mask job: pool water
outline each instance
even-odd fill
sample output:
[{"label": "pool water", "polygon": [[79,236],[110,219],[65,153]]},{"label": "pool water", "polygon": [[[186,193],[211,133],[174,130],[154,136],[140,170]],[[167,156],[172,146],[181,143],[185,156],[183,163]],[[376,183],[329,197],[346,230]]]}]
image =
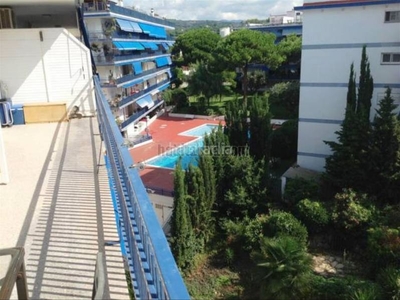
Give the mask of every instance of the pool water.
[{"label": "pool water", "polygon": [[179,135],[194,136],[199,138],[189,143],[166,152],[159,156],[146,162],[146,164],[158,167],[174,169],[179,158],[181,157],[182,168],[186,170],[190,164],[194,166],[198,165],[198,159],[200,151],[203,147],[204,143],[203,139],[204,135],[208,134],[218,127],[218,125],[214,125],[206,124],[184,132]]}]

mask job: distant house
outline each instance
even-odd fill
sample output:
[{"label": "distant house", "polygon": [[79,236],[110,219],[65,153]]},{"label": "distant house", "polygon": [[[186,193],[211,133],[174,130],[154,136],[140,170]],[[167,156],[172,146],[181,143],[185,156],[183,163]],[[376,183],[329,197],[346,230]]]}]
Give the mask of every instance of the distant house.
[{"label": "distant house", "polygon": [[331,153],[330,148],[323,141],[335,141],[337,137],[335,131],[339,130],[344,117],[347,88],[351,63],[355,63],[355,70],[358,75],[362,47],[366,45],[371,68],[371,72],[374,79],[374,92],[372,102],[371,115],[372,119],[379,100],[383,98],[386,86],[391,86],[393,97],[400,103],[400,0],[382,0],[378,1],[364,0],[342,0],[317,2],[313,0],[304,0],[304,6],[294,8],[303,12],[303,39],[301,69],[301,83],[299,117],[298,150],[297,163],[301,167],[318,171],[324,171],[325,160]]}]

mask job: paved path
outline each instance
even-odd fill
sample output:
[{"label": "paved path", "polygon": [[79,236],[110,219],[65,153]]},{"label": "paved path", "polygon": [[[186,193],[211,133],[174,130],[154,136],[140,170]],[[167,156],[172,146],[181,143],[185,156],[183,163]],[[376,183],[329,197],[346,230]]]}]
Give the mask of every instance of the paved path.
[{"label": "paved path", "polygon": [[98,251],[105,251],[110,298],[115,299],[129,299],[119,245],[104,247],[105,243],[118,240],[105,167],[97,163],[100,156],[100,164],[104,161],[100,155],[100,143],[96,118],[85,118],[66,123],[17,126],[3,130],[10,180],[10,184],[0,186],[1,219],[0,248],[24,246],[26,251],[25,257],[30,297],[34,299],[87,299],[91,298],[96,255]]}]

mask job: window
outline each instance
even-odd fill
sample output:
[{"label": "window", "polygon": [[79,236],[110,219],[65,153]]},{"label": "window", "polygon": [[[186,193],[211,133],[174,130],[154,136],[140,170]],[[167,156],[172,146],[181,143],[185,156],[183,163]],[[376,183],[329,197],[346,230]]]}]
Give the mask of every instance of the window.
[{"label": "window", "polygon": [[381,60],[381,64],[400,64],[400,53],[382,53]]},{"label": "window", "polygon": [[388,11],[386,12],[385,13],[385,22],[400,22],[400,11]]}]

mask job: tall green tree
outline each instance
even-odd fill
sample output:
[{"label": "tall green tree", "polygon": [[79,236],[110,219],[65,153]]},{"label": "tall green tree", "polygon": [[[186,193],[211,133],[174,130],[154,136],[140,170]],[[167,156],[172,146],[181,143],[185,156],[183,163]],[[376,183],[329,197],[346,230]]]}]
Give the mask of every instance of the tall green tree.
[{"label": "tall green tree", "polygon": [[248,76],[248,89],[251,93],[255,93],[261,88],[266,85],[267,81],[266,75],[264,71],[258,70],[253,70],[255,71],[251,71]]},{"label": "tall green tree", "polygon": [[249,64],[254,63],[261,63],[266,64],[273,69],[279,66],[284,60],[284,56],[280,54],[275,43],[276,36],[273,34],[260,32],[253,30],[243,29],[234,32],[225,38],[221,40],[216,50],[217,55],[217,59],[215,62],[221,70],[226,69],[234,70],[237,68],[241,68],[243,76],[242,78],[243,90],[243,100],[246,104],[248,89],[248,76]]},{"label": "tall green tree", "polygon": [[326,159],[326,171],[323,177],[325,183],[334,194],[344,188],[354,188],[358,190],[364,190],[369,181],[369,175],[367,171],[368,163],[368,152],[370,140],[371,126],[369,118],[373,88],[373,80],[371,76],[369,63],[365,47],[363,47],[360,71],[358,94],[356,92],[356,84],[353,64],[351,65],[346,104],[345,118],[341,126],[341,130],[335,133],[339,136],[337,142],[330,141],[326,142],[332,149],[332,155]]},{"label": "tall green tree", "polygon": [[271,149],[271,133],[272,135],[271,116],[269,109],[268,98],[254,97],[250,105],[250,108],[249,147],[250,154],[257,160],[261,160],[263,159],[267,162],[269,161]]},{"label": "tall green tree", "polygon": [[284,38],[278,45],[278,50],[279,50],[281,54],[285,56],[285,62],[290,63],[298,62],[301,58],[302,38],[298,36],[295,34],[291,34]]},{"label": "tall green tree", "polygon": [[225,117],[226,131],[229,138],[229,143],[233,148],[235,154],[244,154],[248,145],[249,128],[247,103],[239,101],[237,98],[236,100],[229,102],[226,107]]},{"label": "tall green tree", "polygon": [[171,52],[175,57],[179,57],[181,53],[184,66],[185,65],[189,65],[197,62],[202,61],[207,65],[211,61],[213,60],[213,54],[215,50],[216,46],[221,39],[219,35],[211,30],[206,28],[190,29],[177,37]]},{"label": "tall green tree", "polygon": [[380,100],[372,126],[371,148],[369,152],[369,174],[371,178],[370,192],[379,198],[393,203],[398,202],[398,198],[400,194],[400,122],[394,111],[397,108],[391,95],[391,89],[387,88],[384,98]]},{"label": "tall green tree", "polygon": [[171,249],[174,255],[178,267],[185,271],[190,265],[194,254],[193,251],[193,233],[188,208],[186,201],[185,180],[185,174],[182,169],[181,162],[179,159],[174,174],[174,202],[173,211],[171,219],[171,230],[172,242]]}]

